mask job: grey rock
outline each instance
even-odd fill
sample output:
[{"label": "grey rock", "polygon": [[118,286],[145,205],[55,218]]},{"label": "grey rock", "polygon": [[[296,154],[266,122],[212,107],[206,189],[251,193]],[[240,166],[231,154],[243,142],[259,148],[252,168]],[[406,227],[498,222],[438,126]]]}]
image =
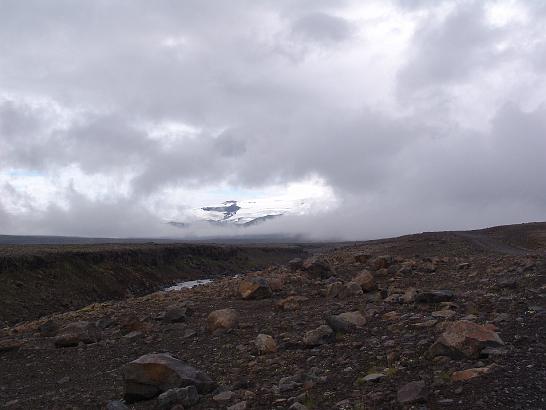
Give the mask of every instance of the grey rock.
[{"label": "grey rock", "polygon": [[304,336],[303,341],[305,345],[312,346],[316,346],[324,344],[331,343],[335,342],[335,334],[333,330],[329,326],[325,325],[321,325],[315,329],[307,332]]},{"label": "grey rock", "polygon": [[415,301],[418,303],[437,303],[449,301],[453,300],[455,295],[451,290],[430,290],[428,291],[423,291],[419,293],[415,296]]},{"label": "grey rock", "polygon": [[199,393],[208,393],[215,389],[216,385],[207,374],[166,353],[160,354],[150,354],[142,356],[136,360],[125,365],[121,370],[124,382],[124,399],[128,402],[133,402],[152,398],[168,390],[181,387],[191,386],[195,386]]},{"label": "grey rock", "polygon": [[399,403],[404,404],[409,404],[421,402],[425,402],[427,395],[426,390],[426,386],[424,381],[415,381],[406,384],[399,389],[397,393],[397,398]]},{"label": "grey rock", "polygon": [[106,410],[129,410],[129,408],[124,402],[117,400],[111,400],[113,401],[109,401],[106,406]]},{"label": "grey rock", "polygon": [[170,389],[163,393],[158,396],[158,406],[160,410],[167,410],[171,409],[174,405],[179,404],[186,406],[191,406],[195,404],[199,401],[199,395],[196,387],[192,385],[182,388],[178,388]]}]

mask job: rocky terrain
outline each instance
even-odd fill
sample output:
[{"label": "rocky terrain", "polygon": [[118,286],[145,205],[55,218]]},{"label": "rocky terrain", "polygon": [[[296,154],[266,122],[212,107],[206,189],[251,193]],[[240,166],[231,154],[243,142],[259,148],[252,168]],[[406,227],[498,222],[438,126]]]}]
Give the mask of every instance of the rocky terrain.
[{"label": "rocky terrain", "polygon": [[214,277],[220,275],[232,275],[247,270],[263,268],[273,263],[280,263],[305,254],[301,246],[275,245],[251,245],[177,244],[154,243],[140,244],[110,244],[68,245],[4,245],[0,247],[0,327],[4,321],[11,325],[24,320],[36,319],[46,314],[80,308],[90,303],[123,298],[133,295],[141,295],[161,289],[170,284],[186,280]]},{"label": "rocky terrain", "polygon": [[238,277],[220,277],[207,285],[170,292],[163,291],[116,301],[106,301],[10,326],[0,330],[0,404],[10,409],[274,409],[546,409],[546,309],[546,224],[527,224],[480,231],[429,233],[334,247],[316,248],[308,259],[293,258],[289,263],[273,263],[264,269],[242,272]]}]

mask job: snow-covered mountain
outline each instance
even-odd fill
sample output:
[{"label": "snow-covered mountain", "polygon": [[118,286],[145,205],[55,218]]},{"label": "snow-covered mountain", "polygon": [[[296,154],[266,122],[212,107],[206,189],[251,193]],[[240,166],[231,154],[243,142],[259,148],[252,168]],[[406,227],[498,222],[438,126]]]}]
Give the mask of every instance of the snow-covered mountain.
[{"label": "snow-covered mountain", "polygon": [[[232,225],[245,227],[264,222],[271,219],[280,217],[284,215],[302,215],[310,212],[311,204],[302,199],[294,200],[268,198],[242,201],[229,200],[217,205],[208,206],[192,210],[193,221],[205,221],[217,225]],[[177,227],[184,228],[190,226],[191,222],[172,221],[168,223]]]},{"label": "snow-covered mountain", "polygon": [[322,213],[337,207],[337,200],[331,189],[322,182],[292,184],[276,191],[266,192],[241,199],[231,199],[223,202],[206,204],[198,208],[186,208],[185,212],[172,219],[168,224],[181,228],[188,228],[205,223],[220,226],[231,226],[248,227],[287,215],[295,216]]}]

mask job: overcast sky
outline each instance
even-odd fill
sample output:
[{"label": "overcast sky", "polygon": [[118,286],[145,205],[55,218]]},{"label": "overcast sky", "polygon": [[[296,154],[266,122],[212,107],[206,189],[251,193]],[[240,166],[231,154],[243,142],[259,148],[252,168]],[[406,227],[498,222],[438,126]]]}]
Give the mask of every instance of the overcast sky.
[{"label": "overcast sky", "polygon": [[364,239],[426,230],[459,229],[546,219],[546,8],[544,1],[478,1],[400,0],[396,1],[256,0],[141,0],[0,0],[0,233],[108,236],[161,236],[182,234],[164,221],[183,219],[190,209],[229,200],[297,195],[299,191],[311,192],[316,204],[307,215],[282,217],[253,228],[250,233],[302,233],[314,238]]}]

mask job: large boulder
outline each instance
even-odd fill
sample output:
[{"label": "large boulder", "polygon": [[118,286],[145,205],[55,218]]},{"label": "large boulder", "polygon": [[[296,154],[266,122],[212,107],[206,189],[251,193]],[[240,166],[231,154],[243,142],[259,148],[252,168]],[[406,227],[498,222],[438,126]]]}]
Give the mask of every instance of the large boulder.
[{"label": "large boulder", "polygon": [[67,347],[76,346],[80,343],[88,344],[95,343],[101,340],[101,332],[94,322],[80,321],[68,324],[60,330],[59,334],[55,339],[55,347]]},{"label": "large boulder", "polygon": [[433,345],[429,348],[429,355],[433,357],[438,356],[449,356],[455,358],[462,357],[475,358],[479,356],[481,350],[487,347],[495,347],[505,345],[497,333],[485,326],[468,321],[461,320],[451,323]]},{"label": "large boulder", "polygon": [[263,299],[268,298],[272,296],[272,291],[266,279],[259,277],[244,277],[239,283],[239,293],[242,299]]},{"label": "large boulder", "polygon": [[352,280],[352,282],[356,282],[357,283],[361,286],[362,290],[367,291],[373,290],[375,288],[375,284],[373,275],[369,271],[365,270],[356,275]]},{"label": "large boulder", "polygon": [[334,275],[334,271],[330,264],[326,261],[314,257],[304,260],[302,268],[306,273],[315,278],[322,279],[326,279],[329,277]]},{"label": "large boulder", "polygon": [[327,317],[326,322],[333,330],[343,332],[347,332],[363,327],[366,323],[366,318],[358,311],[354,311],[352,312],[345,312],[338,315],[332,315]]},{"label": "large boulder", "polygon": [[239,316],[236,310],[228,308],[225,309],[215,310],[208,315],[207,320],[207,328],[210,333],[217,333],[221,332],[237,327],[239,323]]},{"label": "large boulder", "polygon": [[151,354],[142,356],[124,366],[121,371],[124,382],[124,398],[127,402],[132,403],[137,401],[150,399],[158,395],[171,389],[190,386],[194,386],[199,393],[208,393],[212,391],[216,388],[216,383],[204,372],[193,367],[167,353]]}]

